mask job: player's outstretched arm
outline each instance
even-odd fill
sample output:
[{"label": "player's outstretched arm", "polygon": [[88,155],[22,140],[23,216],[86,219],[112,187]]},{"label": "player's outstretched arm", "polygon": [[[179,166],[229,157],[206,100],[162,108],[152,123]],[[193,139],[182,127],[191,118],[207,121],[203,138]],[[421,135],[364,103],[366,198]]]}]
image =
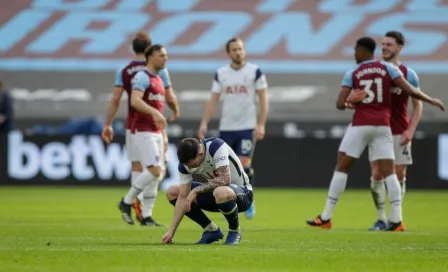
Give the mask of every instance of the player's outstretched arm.
[{"label": "player's outstretched arm", "polygon": [[163,236],[162,241],[162,243],[167,244],[172,243],[172,238],[173,238],[176,231],[185,214],[185,203],[186,199],[190,192],[191,188],[191,183],[187,183],[183,184],[180,184],[179,194],[176,203],[175,207],[173,220],[169,229],[167,233]]},{"label": "player's outstretched arm", "polygon": [[411,85],[407,80],[402,77],[398,77],[393,80],[395,86],[396,86],[404,91],[414,98],[428,103],[440,108],[442,110],[446,109],[445,108],[444,103],[437,99],[431,97]]}]

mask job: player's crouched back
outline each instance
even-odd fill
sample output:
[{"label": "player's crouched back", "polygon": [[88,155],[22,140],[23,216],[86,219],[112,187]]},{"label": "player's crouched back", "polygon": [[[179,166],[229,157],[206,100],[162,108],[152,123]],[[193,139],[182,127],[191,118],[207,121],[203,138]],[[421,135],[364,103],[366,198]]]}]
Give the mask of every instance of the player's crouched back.
[{"label": "player's crouched back", "polygon": [[[169,230],[162,239],[162,243],[171,243],[175,232],[184,214],[204,229],[201,239],[196,244],[210,244],[224,238],[222,230],[206,216],[203,210],[211,212],[221,212],[229,223],[229,232],[225,244],[239,244],[241,237],[238,213],[247,211],[253,202],[253,196],[252,187],[239,159],[230,147],[219,138],[211,138],[200,141],[194,138],[185,138],[179,145],[177,154],[179,159],[180,185],[174,185],[167,190],[167,198],[175,208],[173,221]],[[193,181],[193,174],[203,177],[207,182],[201,183]]]}]

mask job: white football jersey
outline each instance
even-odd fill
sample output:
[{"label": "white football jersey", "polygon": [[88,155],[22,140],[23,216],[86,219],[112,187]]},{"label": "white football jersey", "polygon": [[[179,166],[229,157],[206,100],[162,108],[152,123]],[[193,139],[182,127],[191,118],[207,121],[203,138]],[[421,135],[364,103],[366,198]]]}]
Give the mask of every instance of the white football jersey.
[{"label": "white football jersey", "polygon": [[250,185],[248,176],[246,174],[238,157],[232,149],[222,140],[218,138],[209,138],[201,141],[205,148],[205,156],[198,168],[190,168],[180,163],[178,168],[180,177],[180,183],[185,185],[193,181],[193,174],[201,176],[208,180],[215,178],[215,170],[220,167],[225,166],[230,166],[230,171],[231,183],[241,187],[245,187],[250,190],[252,190],[252,186]]},{"label": "white football jersey", "polygon": [[212,92],[216,93],[220,93],[223,98],[223,104],[219,128],[222,131],[230,131],[252,129],[256,128],[257,116],[256,91],[269,88],[266,78],[257,65],[250,63],[246,63],[243,67],[238,70],[233,69],[230,64],[224,66],[218,69],[215,74],[212,87]]}]

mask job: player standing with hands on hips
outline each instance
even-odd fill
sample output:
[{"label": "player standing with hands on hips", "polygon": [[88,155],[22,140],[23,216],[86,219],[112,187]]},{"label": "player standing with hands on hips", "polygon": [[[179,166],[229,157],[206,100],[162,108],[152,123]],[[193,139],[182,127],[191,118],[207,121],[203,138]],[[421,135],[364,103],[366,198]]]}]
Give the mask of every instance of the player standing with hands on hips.
[{"label": "player standing with hands on hips", "polygon": [[[255,148],[256,142],[263,139],[265,134],[265,126],[269,107],[267,90],[268,86],[266,78],[258,66],[252,63],[246,61],[246,54],[243,41],[239,38],[232,38],[226,44],[226,51],[231,61],[231,63],[219,68],[216,72],[213,80],[211,97],[206,105],[199,130],[199,135],[200,139],[204,139],[208,123],[212,117],[218,105],[221,94],[223,97],[223,105],[219,128],[220,131],[219,138],[226,142],[234,151],[238,156],[251,183],[253,186],[254,180],[254,171],[252,167],[252,161]],[[255,207],[254,203],[245,213],[246,218],[251,219],[255,214]],[[257,95],[259,100],[259,112],[257,121]]]}]

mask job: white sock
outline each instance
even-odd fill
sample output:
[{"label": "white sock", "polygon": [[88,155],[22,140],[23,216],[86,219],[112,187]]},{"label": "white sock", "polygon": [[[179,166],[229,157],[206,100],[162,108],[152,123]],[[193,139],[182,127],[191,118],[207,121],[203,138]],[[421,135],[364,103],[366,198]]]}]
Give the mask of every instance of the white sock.
[{"label": "white sock", "polygon": [[406,178],[403,178],[405,179],[399,181],[400,183],[401,189],[402,203],[403,201],[406,190]]},{"label": "white sock", "polygon": [[386,186],[384,180],[379,180],[379,181],[371,179],[371,190],[372,196],[374,201],[378,216],[378,220],[380,220],[384,222],[387,222],[387,218],[385,209],[386,195]]},{"label": "white sock", "polygon": [[135,198],[136,198],[138,194],[142,192],[147,185],[152,181],[150,180],[154,180],[156,178],[148,171],[143,171],[145,172],[141,173],[124,198],[124,203],[130,205],[131,205],[134,199]]},{"label": "white sock", "polygon": [[150,182],[150,184],[146,186],[141,195],[143,196],[142,202],[143,204],[142,217],[144,218],[151,217],[155,203],[158,192],[158,188],[159,182],[155,179]]},{"label": "white sock", "polygon": [[343,173],[341,172],[335,171],[332,178],[329,189],[328,196],[324,210],[321,215],[322,220],[326,220],[331,219],[335,207],[340,196],[341,196],[345,189],[347,181],[347,177],[348,177],[347,173]]},{"label": "white sock", "polygon": [[386,177],[385,181],[387,188],[389,196],[390,205],[390,209],[389,220],[393,223],[397,223],[402,221],[402,216],[401,195],[401,191],[400,184],[396,175],[397,174],[393,174],[387,177]]},{"label": "white sock", "polygon": [[208,226],[203,229],[206,231],[215,231],[219,228],[218,227],[214,222],[211,222]]},{"label": "white sock", "polygon": [[[131,174],[131,185],[132,187],[135,183],[137,179],[141,174],[143,172],[136,171],[132,171]],[[143,198],[142,194],[143,195],[144,194],[140,193],[137,197],[141,202]]]}]

